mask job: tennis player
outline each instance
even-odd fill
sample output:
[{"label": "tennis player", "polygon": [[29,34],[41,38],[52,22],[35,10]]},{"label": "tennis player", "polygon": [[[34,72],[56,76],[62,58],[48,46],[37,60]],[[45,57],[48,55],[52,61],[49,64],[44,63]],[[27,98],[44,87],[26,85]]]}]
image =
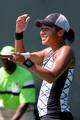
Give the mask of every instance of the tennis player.
[{"label": "tennis player", "polygon": [[[41,21],[40,19],[36,20],[36,26],[39,27],[42,46],[43,45],[49,46],[48,47],[40,51],[35,52],[31,53],[28,52],[28,53],[21,55],[22,52],[25,52],[23,40],[23,33],[26,29],[28,26],[30,18],[30,16],[26,15],[22,15],[17,18],[16,23],[16,31],[15,38],[16,36],[15,45],[16,49],[15,58],[16,61],[21,63],[23,64],[39,77],[42,81],[42,83],[39,95],[38,100],[37,106],[40,119],[41,120],[73,120],[73,117],[70,110],[69,101],[69,91],[72,83],[73,73],[75,66],[75,58],[74,53],[71,47],[71,46],[66,43],[67,39],[71,44],[74,40],[74,31],[72,30],[68,20],[67,19],[63,14],[59,13],[54,13],[50,14],[43,19]],[[34,41],[30,41],[34,44],[36,42]]]}]

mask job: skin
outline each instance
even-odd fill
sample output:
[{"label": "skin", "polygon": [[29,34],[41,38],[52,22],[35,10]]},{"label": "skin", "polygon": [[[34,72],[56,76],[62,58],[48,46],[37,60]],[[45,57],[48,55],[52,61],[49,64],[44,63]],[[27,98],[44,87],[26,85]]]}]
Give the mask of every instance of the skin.
[{"label": "skin", "polygon": [[[35,64],[29,69],[33,72],[40,77],[40,79],[44,80],[50,83],[54,82],[67,68],[71,68],[75,66],[75,61],[74,54],[71,47],[65,44],[65,41],[63,39],[64,30],[62,29],[61,28],[58,32],[54,26],[53,28],[48,26],[42,25],[42,27],[40,29],[40,33],[41,41],[42,45],[46,45],[48,46],[47,48],[40,51],[35,52],[31,53],[31,55],[29,59],[31,59]],[[26,30],[27,27],[29,23],[30,17],[27,15],[21,15],[23,16],[19,16],[16,21],[16,32],[19,33]],[[18,62],[23,63],[25,61],[24,57],[19,54],[19,53],[17,55],[17,52],[21,52],[25,52],[23,40],[15,40],[15,45],[16,51],[18,51],[15,53],[16,57],[15,61]],[[54,62],[50,71],[46,69],[41,66],[42,63],[44,58],[47,56],[50,51],[50,50],[55,51],[55,53],[53,57],[54,61]]]}]

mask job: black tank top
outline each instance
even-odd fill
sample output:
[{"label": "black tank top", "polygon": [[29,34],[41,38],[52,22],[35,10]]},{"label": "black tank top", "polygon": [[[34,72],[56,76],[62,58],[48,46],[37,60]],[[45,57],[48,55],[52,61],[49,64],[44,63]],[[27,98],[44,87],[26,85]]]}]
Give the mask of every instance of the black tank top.
[{"label": "black tank top", "polygon": [[[74,69],[73,68],[71,69],[67,68],[69,69],[66,69],[64,73],[56,80],[54,81],[56,82],[50,83],[46,82],[48,81],[43,80],[41,87],[39,96],[38,101],[37,108],[38,106],[39,115],[40,117],[45,115],[49,115],[53,118],[59,118],[61,112],[66,112],[70,111],[70,107],[68,102],[69,94],[69,90],[72,82],[72,78]],[[55,53],[50,52],[50,54],[44,59],[43,63],[43,67],[46,69],[51,70],[51,68],[54,63],[53,58],[52,58],[54,54]]]}]

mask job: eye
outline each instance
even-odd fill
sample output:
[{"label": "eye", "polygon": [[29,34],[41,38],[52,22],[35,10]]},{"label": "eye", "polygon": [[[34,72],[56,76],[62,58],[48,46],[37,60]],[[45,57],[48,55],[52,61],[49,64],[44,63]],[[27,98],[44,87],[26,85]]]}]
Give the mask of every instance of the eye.
[{"label": "eye", "polygon": [[42,31],[46,31],[50,29],[47,27],[42,27],[41,29]]}]

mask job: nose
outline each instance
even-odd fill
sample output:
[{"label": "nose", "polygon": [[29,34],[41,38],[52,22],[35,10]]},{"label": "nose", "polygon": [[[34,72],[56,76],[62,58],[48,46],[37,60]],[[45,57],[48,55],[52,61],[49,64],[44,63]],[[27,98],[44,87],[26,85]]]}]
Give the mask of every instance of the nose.
[{"label": "nose", "polygon": [[44,35],[45,34],[44,30],[41,30],[40,33],[40,35]]}]

